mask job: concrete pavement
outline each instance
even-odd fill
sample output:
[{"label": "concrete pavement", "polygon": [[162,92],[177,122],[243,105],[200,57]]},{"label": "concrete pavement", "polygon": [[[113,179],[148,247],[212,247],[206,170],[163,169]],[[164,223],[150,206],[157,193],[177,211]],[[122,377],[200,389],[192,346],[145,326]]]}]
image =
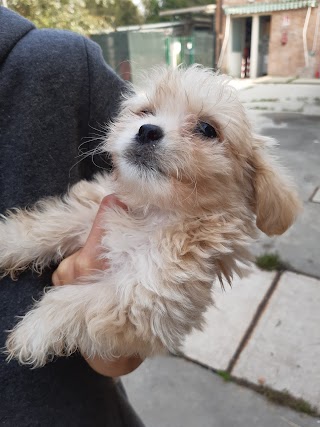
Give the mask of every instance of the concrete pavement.
[{"label": "concrete pavement", "polygon": [[[275,152],[296,183],[298,188],[299,194],[304,203],[304,210],[297,222],[289,231],[282,236],[270,239],[262,234],[254,250],[258,255],[268,252],[277,252],[285,263],[289,265],[291,270],[320,278],[320,206],[318,189],[320,185],[320,79],[309,79],[315,84],[291,84],[273,83],[275,79],[270,77],[270,84],[258,84],[249,79],[237,80],[232,84],[239,89],[239,97],[246,107],[250,118],[256,131],[261,134],[272,137],[279,143]],[[305,81],[297,78],[294,82]]]},{"label": "concrete pavement", "polygon": [[236,377],[243,378],[257,384],[262,383],[278,391],[287,390],[293,396],[302,398],[317,408],[320,413],[320,281],[309,277],[285,271],[280,277],[272,294],[268,300],[264,311],[256,322],[253,330],[233,367],[232,372]]},{"label": "concrete pavement", "polygon": [[[263,385],[280,392],[286,390],[295,398],[302,398],[320,412],[320,190],[320,85],[273,83],[264,84],[245,81],[241,83],[240,97],[246,105],[257,132],[273,137],[279,141],[277,153],[283,163],[294,177],[304,206],[304,211],[295,225],[283,237],[271,238],[262,235],[252,250],[258,255],[276,252],[289,270],[281,273],[261,271],[255,268],[247,278],[235,281],[232,288],[222,293],[218,286],[215,291],[216,307],[207,312],[207,326],[202,333],[194,333],[187,339],[184,351],[186,357],[214,370],[222,370],[253,385]],[[149,427],[167,426],[174,427],[184,426],[251,427],[320,426],[320,418],[313,418],[271,403],[251,390],[238,385],[224,382],[213,372],[183,359],[169,358],[146,361],[138,371],[124,379],[129,396]]]},{"label": "concrete pavement", "polygon": [[248,79],[234,79],[231,83],[235,88],[239,90],[240,98],[246,107],[250,110],[254,110],[254,113],[259,112],[263,112],[284,113],[288,112],[305,114],[315,116],[320,116],[320,79],[302,79],[282,78],[271,78],[268,76],[256,80]]},{"label": "concrete pavement", "polygon": [[283,165],[287,167],[289,174],[293,177],[304,205],[304,210],[293,227],[282,236],[270,238],[262,234],[253,251],[259,255],[268,252],[277,252],[283,261],[289,265],[289,269],[305,274],[320,278],[320,203],[313,197],[320,185],[320,117],[306,115],[295,113],[258,113],[254,117],[257,130],[261,133],[275,138],[279,143],[276,153]]},{"label": "concrete pavement", "polygon": [[146,361],[133,373],[123,379],[130,400],[147,427],[319,427],[320,420],[294,411],[285,407],[273,404],[260,395],[249,389],[230,382],[226,382],[215,373],[183,359],[172,357],[163,357]]},{"label": "concrete pavement", "polygon": [[210,309],[207,314],[207,324],[204,332],[196,332],[187,338],[184,353],[191,359],[216,370],[226,370],[234,377],[246,380],[253,384],[266,386],[278,391],[288,391],[292,397],[304,399],[320,412],[320,280],[290,272],[284,272],[280,274],[255,271],[250,277],[235,281],[232,290],[217,295],[215,308]]}]

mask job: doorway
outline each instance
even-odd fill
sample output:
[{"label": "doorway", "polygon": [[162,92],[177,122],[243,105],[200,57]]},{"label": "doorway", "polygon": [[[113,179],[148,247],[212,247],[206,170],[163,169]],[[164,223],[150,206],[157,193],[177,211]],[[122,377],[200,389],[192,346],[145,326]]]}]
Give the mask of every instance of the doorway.
[{"label": "doorway", "polygon": [[252,23],[252,17],[246,17],[242,18],[236,18],[232,19],[231,42],[230,56],[229,67],[229,72],[232,76],[245,78],[250,76],[250,63],[251,45]]},{"label": "doorway", "polygon": [[260,16],[259,21],[259,34],[258,61],[258,65],[257,76],[263,76],[268,74],[268,66],[269,48],[270,32],[271,20],[271,16]]}]

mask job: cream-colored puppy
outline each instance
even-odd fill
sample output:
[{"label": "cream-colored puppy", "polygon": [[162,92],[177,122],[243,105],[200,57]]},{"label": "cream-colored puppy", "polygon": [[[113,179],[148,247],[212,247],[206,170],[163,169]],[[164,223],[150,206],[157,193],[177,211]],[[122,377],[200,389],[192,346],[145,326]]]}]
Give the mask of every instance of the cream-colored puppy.
[{"label": "cream-colored puppy", "polygon": [[109,269],[96,272],[80,281],[78,286],[67,285],[48,290],[31,311],[26,314],[9,335],[7,345],[9,358],[17,358],[21,363],[42,366],[54,356],[67,356],[78,349],[89,356],[97,355],[107,358],[119,355],[139,355],[143,358],[167,350],[176,351],[192,328],[202,328],[204,312],[212,302],[211,289],[215,280],[231,282],[234,273],[241,274],[241,266],[251,260],[247,248],[256,234],[256,226],[268,235],[281,234],[292,224],[301,206],[290,182],[279,170],[265,148],[268,139],[253,134],[245,112],[227,78],[199,66],[186,69],[159,69],[153,73],[145,88],[124,100],[120,115],[111,126],[102,150],[111,153],[114,165],[113,175],[101,174],[92,182],[80,181],[62,198],[43,199],[31,210],[14,210],[0,222],[0,267],[4,273],[13,275],[29,266],[39,271],[52,262],[56,262],[80,248],[85,242],[101,201],[106,194],[114,193],[129,207],[126,211],[117,206],[106,210],[102,235],[103,258],[108,259]]}]

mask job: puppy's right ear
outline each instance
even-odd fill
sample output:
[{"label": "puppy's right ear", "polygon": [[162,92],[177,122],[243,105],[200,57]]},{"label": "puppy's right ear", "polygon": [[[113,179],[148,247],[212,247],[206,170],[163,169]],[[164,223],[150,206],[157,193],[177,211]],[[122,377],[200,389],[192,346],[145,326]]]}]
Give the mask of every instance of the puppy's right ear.
[{"label": "puppy's right ear", "polygon": [[266,145],[270,145],[271,140],[268,138],[254,135],[253,140],[253,151],[251,164],[253,171],[254,203],[253,203],[257,227],[269,236],[282,234],[292,225],[300,211],[302,210],[302,206],[295,189],[289,178],[277,166],[275,161],[269,153],[268,155]]}]

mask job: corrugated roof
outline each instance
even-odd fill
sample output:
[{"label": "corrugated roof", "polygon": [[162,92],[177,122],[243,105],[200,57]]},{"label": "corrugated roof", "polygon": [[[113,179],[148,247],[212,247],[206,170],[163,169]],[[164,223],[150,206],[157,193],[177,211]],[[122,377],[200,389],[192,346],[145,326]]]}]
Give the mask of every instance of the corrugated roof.
[{"label": "corrugated roof", "polygon": [[223,6],[224,11],[226,15],[248,15],[258,13],[267,13],[277,11],[290,10],[303,8],[310,7],[317,7],[317,0],[287,0],[285,1],[281,1],[269,3],[257,3],[245,4],[233,6]]},{"label": "corrugated roof", "polygon": [[214,13],[216,9],[216,5],[212,4],[207,4],[209,5],[202,6],[198,6],[183,8],[160,11],[158,16],[166,16],[177,15],[195,13],[214,14]]}]

